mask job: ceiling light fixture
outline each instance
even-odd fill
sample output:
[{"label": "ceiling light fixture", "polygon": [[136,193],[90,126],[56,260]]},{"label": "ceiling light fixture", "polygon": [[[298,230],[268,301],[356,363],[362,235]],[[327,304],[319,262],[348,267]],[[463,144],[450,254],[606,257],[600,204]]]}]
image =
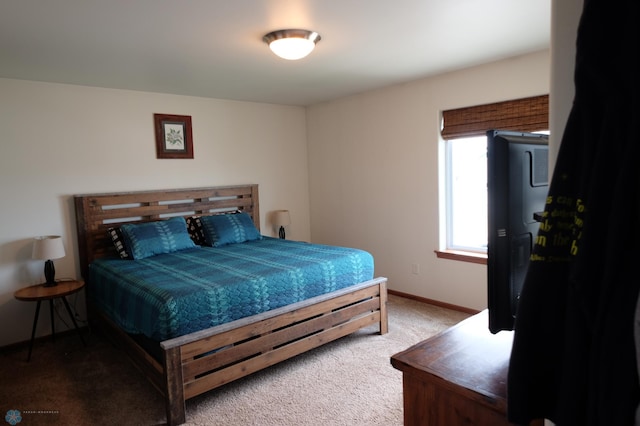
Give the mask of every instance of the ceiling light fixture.
[{"label": "ceiling light fixture", "polygon": [[270,32],[263,37],[263,41],[268,44],[271,50],[278,56],[284,59],[291,60],[297,60],[305,57],[312,52],[316,44],[321,38],[317,32],[299,29],[287,29]]}]

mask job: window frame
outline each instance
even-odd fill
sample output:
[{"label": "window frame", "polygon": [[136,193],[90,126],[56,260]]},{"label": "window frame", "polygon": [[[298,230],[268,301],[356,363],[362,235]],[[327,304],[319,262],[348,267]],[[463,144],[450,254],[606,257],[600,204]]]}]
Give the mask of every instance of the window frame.
[{"label": "window frame", "polygon": [[[549,128],[549,94],[537,96],[442,111],[441,145],[445,151],[443,165],[445,170],[442,175],[444,179],[450,178],[447,150],[447,141],[454,139],[486,135],[487,130],[508,130],[528,132],[534,132]],[[451,232],[449,225],[450,198],[446,192],[443,201],[445,205],[444,210],[443,221],[440,225],[444,239],[440,244],[441,248],[435,251],[438,258],[456,260],[475,263],[486,264],[487,254],[479,251],[471,250],[461,250],[457,248],[449,248],[449,236]],[[442,188],[447,191],[447,184],[443,181]]]}]

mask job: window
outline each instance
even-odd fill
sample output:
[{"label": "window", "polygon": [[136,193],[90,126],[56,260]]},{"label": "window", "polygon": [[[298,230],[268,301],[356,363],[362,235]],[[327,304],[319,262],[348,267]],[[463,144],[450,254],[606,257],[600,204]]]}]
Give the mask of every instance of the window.
[{"label": "window", "polygon": [[446,225],[447,249],[457,250],[486,252],[487,248],[487,156],[486,136],[463,138],[446,141],[445,165],[446,171],[446,176],[445,180],[447,221]]},{"label": "window", "polygon": [[548,95],[535,97],[444,111],[442,135],[445,149],[445,215],[444,224],[446,239],[444,243],[445,251],[438,251],[438,256],[457,259],[458,254],[452,257],[451,253],[466,253],[473,256],[462,259],[478,262],[478,258],[482,259],[487,250],[487,206],[486,131],[492,129],[533,132],[548,128]]}]

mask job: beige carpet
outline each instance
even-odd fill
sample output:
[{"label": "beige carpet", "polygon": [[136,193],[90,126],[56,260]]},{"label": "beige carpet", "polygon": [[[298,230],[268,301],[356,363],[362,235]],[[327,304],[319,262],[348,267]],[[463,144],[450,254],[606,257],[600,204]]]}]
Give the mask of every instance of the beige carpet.
[{"label": "beige carpet", "polygon": [[[469,315],[390,295],[389,302],[389,333],[383,336],[375,334],[375,328],[366,329],[253,375],[187,401],[187,425],[275,425],[279,426],[322,425],[402,425],[402,373],[391,366],[390,356],[464,319]],[[89,346],[83,347],[76,334],[68,334],[53,342],[49,340],[36,342],[30,364],[26,362],[27,348],[4,350],[0,358],[0,413],[4,418],[9,410],[19,410],[22,419],[18,426],[46,424],[83,425],[157,425],[166,422],[162,398],[122,353],[97,335],[84,334]]]}]

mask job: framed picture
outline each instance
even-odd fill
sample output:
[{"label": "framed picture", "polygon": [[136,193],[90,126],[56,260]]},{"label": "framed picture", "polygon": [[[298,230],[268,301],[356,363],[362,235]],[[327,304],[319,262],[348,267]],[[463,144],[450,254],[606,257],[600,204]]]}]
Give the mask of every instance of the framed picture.
[{"label": "framed picture", "polygon": [[156,141],[157,158],[162,159],[194,159],[191,123],[191,116],[160,114],[154,114],[154,118]]}]

